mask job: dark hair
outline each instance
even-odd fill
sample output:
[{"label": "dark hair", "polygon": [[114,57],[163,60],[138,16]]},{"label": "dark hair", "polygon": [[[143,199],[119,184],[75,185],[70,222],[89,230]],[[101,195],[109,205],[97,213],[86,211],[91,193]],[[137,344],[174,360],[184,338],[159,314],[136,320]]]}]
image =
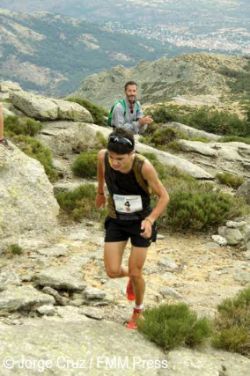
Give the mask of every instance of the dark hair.
[{"label": "dark hair", "polygon": [[108,151],[110,151],[114,152],[118,154],[126,154],[131,152],[135,149],[134,148],[135,143],[133,134],[129,131],[122,128],[117,128],[109,135],[107,147]]},{"label": "dark hair", "polygon": [[124,87],[125,92],[127,88],[127,87],[131,85],[133,85],[138,86],[136,82],[134,81],[130,81],[126,82],[126,83]]}]

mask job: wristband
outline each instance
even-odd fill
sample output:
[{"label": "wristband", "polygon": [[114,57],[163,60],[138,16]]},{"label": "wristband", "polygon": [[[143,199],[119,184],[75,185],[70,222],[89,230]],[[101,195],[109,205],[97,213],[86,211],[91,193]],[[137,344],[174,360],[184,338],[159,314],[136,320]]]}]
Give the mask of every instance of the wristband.
[{"label": "wristband", "polygon": [[104,195],[104,193],[97,192],[98,195]]},{"label": "wristband", "polygon": [[147,220],[151,225],[152,227],[153,225],[153,221],[149,218],[147,217],[143,220]]}]

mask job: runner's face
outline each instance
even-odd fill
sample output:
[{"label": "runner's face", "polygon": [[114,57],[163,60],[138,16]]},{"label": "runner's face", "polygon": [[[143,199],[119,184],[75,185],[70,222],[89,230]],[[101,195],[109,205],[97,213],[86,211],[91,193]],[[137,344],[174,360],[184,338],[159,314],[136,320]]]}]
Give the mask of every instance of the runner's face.
[{"label": "runner's face", "polygon": [[125,154],[118,154],[114,152],[110,151],[108,153],[109,158],[109,162],[112,168],[117,171],[124,172],[131,168],[131,164],[133,160],[133,152]]},{"label": "runner's face", "polygon": [[137,86],[135,85],[128,85],[127,89],[126,89],[125,93],[129,102],[135,102],[137,93]]}]

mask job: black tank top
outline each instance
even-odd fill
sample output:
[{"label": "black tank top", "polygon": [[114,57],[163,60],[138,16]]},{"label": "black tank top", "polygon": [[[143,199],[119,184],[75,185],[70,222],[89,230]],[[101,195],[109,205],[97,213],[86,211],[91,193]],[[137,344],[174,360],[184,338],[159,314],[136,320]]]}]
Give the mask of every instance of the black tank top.
[{"label": "black tank top", "polygon": [[115,208],[113,197],[114,194],[125,195],[140,195],[142,199],[142,210],[134,213],[119,213],[115,211],[116,215],[116,218],[121,219],[127,220],[142,219],[149,215],[151,211],[150,202],[150,197],[149,193],[144,190],[140,185],[137,180],[134,172],[133,167],[136,161],[137,155],[135,154],[133,165],[131,169],[128,173],[122,173],[113,169],[112,168],[108,160],[108,152],[106,152],[104,162],[105,160],[105,179],[108,190],[110,195],[111,201],[113,208]]}]

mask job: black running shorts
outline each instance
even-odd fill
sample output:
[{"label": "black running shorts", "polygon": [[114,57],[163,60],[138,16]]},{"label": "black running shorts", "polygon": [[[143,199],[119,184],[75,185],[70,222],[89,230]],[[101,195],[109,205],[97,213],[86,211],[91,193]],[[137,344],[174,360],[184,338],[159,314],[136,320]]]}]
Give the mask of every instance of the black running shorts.
[{"label": "black running shorts", "polygon": [[131,240],[131,244],[136,247],[143,247],[147,248],[151,243],[156,241],[157,234],[157,230],[156,223],[153,224],[152,229],[152,234],[151,238],[147,239],[143,238],[140,233],[141,233],[141,224],[142,220],[126,220],[114,219],[108,216],[105,220],[105,242],[117,242]]}]

